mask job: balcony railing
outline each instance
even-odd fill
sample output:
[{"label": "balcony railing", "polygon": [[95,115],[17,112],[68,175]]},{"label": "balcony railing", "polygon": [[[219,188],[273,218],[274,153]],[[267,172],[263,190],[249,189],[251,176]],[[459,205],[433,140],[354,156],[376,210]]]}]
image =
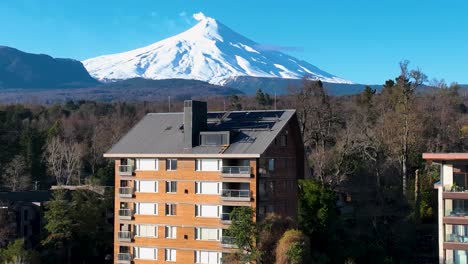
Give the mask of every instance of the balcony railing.
[{"label": "balcony railing", "polygon": [[134,171],[134,169],[132,165],[120,165],[119,168],[119,175],[122,176],[132,176]]},{"label": "balcony railing", "polygon": [[243,190],[227,189],[223,189],[221,193],[221,197],[223,200],[242,201],[250,201],[250,190]]},{"label": "balcony railing", "polygon": [[233,237],[226,236],[222,236],[221,239],[221,243],[222,247],[229,248],[237,248],[237,246],[235,242],[235,238]]},{"label": "balcony railing", "polygon": [[462,209],[451,209],[453,210],[447,209],[445,211],[445,216],[448,217],[468,217],[468,209],[464,208]]},{"label": "balcony railing", "polygon": [[119,231],[118,234],[118,240],[121,242],[130,242],[132,240],[133,236],[133,232],[129,231]]},{"label": "balcony railing", "polygon": [[132,259],[132,255],[129,253],[118,253],[117,256],[117,263],[122,264],[127,264],[131,263]]},{"label": "balcony railing", "polygon": [[119,197],[125,198],[129,198],[133,197],[134,191],[135,190],[131,187],[120,187],[119,190]]},{"label": "balcony railing", "polygon": [[133,211],[130,209],[119,209],[119,219],[127,220],[131,220],[131,219],[133,215]]},{"label": "balcony railing", "polygon": [[230,213],[221,213],[220,216],[221,222],[224,223],[231,223]]},{"label": "balcony railing", "polygon": [[250,166],[223,166],[221,172],[221,176],[226,177],[250,177],[251,175],[251,170]]}]

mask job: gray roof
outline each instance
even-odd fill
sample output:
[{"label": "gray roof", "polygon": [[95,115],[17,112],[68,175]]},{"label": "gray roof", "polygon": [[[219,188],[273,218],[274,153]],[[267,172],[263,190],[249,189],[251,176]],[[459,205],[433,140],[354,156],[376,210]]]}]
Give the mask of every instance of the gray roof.
[{"label": "gray roof", "polygon": [[105,157],[160,156],[168,155],[189,156],[193,155],[210,156],[250,155],[255,156],[261,155],[267,148],[282,129],[295,114],[295,110],[264,110],[260,111],[208,112],[208,131],[230,131],[231,136],[230,141],[230,145],[226,148],[219,146],[197,146],[188,149],[184,148],[183,119],[183,113],[149,113],[139,122],[118,142],[104,155]]}]

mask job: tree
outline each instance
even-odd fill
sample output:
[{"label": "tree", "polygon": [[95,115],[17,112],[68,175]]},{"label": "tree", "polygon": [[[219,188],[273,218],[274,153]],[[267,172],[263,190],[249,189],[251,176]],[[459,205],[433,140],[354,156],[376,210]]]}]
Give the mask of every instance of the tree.
[{"label": "tree", "polygon": [[0,249],[0,263],[5,264],[30,264],[39,263],[39,258],[38,253],[24,248],[24,240],[18,239],[13,242],[9,243],[5,249]]},{"label": "tree", "polygon": [[295,89],[291,88],[294,105],[296,109],[300,123],[300,127],[306,152],[309,154],[309,158],[314,172],[314,176],[324,183],[329,182],[333,179],[328,178],[330,175],[327,164],[329,157],[333,154],[329,151],[335,142],[335,135],[341,126],[338,116],[335,112],[330,98],[326,92],[321,81],[312,81],[304,78],[301,87]]},{"label": "tree", "polygon": [[0,248],[4,247],[8,242],[14,238],[16,234],[15,225],[15,215],[13,211],[7,206],[9,205],[1,201],[0,202]]},{"label": "tree", "polygon": [[278,215],[270,213],[257,226],[259,227],[258,236],[257,246],[260,251],[263,252],[262,257],[262,263],[275,263],[275,249],[279,240],[283,235],[285,231],[291,228],[297,228],[297,224],[291,218]]},{"label": "tree", "polygon": [[234,238],[235,243],[238,248],[237,255],[240,259],[238,260],[243,263],[255,261],[260,261],[262,254],[256,246],[257,236],[258,232],[258,228],[255,222],[253,221],[254,213],[251,207],[241,206],[234,208],[230,215],[231,223],[226,233],[230,235]]},{"label": "tree", "polygon": [[311,252],[318,259],[339,258],[338,250],[340,247],[338,236],[338,227],[340,219],[339,215],[339,211],[337,207],[337,197],[335,192],[331,189],[322,185],[321,183],[315,180],[301,180],[299,191],[299,225],[300,229],[306,236],[310,238]]},{"label": "tree", "polygon": [[235,95],[232,95],[229,97],[230,107],[228,107],[232,110],[239,111],[243,109],[242,104],[241,104],[239,96]]},{"label": "tree", "polygon": [[47,232],[47,236],[43,239],[42,243],[44,246],[57,249],[63,255],[67,255],[68,262],[70,264],[71,250],[73,239],[73,229],[74,225],[72,209],[69,203],[66,199],[64,190],[57,190],[53,192],[53,197],[51,201],[47,203],[46,208],[47,210],[44,215],[46,222],[45,229]]},{"label": "tree", "polygon": [[302,233],[301,231],[292,229],[285,232],[279,241],[276,250],[276,264],[296,264],[309,263],[310,259],[310,251],[309,238]]},{"label": "tree", "polygon": [[[421,128],[417,125],[418,117],[417,109],[415,107],[415,93],[417,88],[427,80],[427,76],[423,74],[420,70],[408,70],[409,61],[404,61],[400,63],[400,74],[396,79],[393,86],[389,86],[384,88],[390,108],[385,110],[386,112],[384,116],[385,119],[384,124],[386,133],[385,137],[387,144],[391,146],[391,150],[399,162],[401,170],[402,193],[406,197],[407,189],[407,182],[409,175],[409,160],[417,142],[421,138],[417,131]],[[387,82],[386,84],[390,85],[393,83]]]},{"label": "tree", "polygon": [[31,177],[27,168],[25,158],[17,154],[9,164],[6,167],[4,175],[2,178],[5,187],[12,191],[20,191],[27,190],[31,185]]},{"label": "tree", "polygon": [[54,137],[49,139],[47,143],[45,148],[44,157],[48,166],[48,172],[54,176],[58,185],[70,185],[75,178],[75,183],[80,183],[81,166],[81,162],[82,152],[81,147],[78,143],[74,143],[68,142],[62,140],[58,137]]}]

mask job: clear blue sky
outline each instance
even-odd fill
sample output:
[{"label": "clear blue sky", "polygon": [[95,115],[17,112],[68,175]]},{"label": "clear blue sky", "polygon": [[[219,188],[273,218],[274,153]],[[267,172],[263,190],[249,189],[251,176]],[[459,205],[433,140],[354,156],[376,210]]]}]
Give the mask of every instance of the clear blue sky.
[{"label": "clear blue sky", "polygon": [[411,62],[410,67],[418,67],[431,78],[444,79],[448,82],[468,83],[468,0],[362,0],[284,1],[266,0],[244,1],[125,0],[9,0],[0,2],[0,44],[14,47],[28,52],[49,54],[55,57],[69,57],[81,60],[100,55],[120,52],[144,46],[180,32],[195,24],[191,14],[202,11],[205,15],[215,18],[239,33],[261,44],[294,47],[295,51],[285,50],[289,54],[309,62],[331,73],[358,83],[380,84],[398,74],[398,62],[406,58]]}]

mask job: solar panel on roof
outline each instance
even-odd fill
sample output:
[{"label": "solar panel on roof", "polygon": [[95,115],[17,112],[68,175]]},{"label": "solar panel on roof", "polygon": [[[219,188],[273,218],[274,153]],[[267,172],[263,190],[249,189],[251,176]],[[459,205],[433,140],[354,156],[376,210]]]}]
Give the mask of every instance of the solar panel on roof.
[{"label": "solar panel on roof", "polygon": [[262,113],[262,117],[265,118],[270,118],[281,117],[283,115],[284,111],[268,111],[266,112],[260,112]]},{"label": "solar panel on roof", "polygon": [[234,113],[230,113],[227,118],[234,119],[241,119],[245,118],[246,114],[246,112],[232,112]]},{"label": "solar panel on roof", "polygon": [[219,119],[226,113],[222,112],[210,112],[212,113],[207,113],[207,118],[210,119]]},{"label": "solar panel on roof", "polygon": [[229,118],[233,120],[244,119],[256,119],[271,118],[275,118],[280,117],[283,115],[284,111],[253,111],[251,112],[234,112],[229,114],[228,117]]}]

